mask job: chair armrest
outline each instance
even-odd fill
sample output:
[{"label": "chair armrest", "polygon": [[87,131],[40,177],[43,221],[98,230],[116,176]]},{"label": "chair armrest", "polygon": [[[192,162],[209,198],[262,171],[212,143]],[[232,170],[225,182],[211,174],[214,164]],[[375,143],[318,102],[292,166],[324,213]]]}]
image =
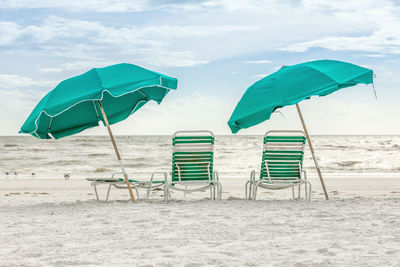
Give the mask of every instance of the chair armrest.
[{"label": "chair armrest", "polygon": [[250,174],[250,182],[253,182],[255,180],[255,176],[256,174],[255,170],[252,170]]},{"label": "chair armrest", "polygon": [[167,183],[167,179],[168,177],[166,172],[153,172],[151,175],[150,184],[152,184],[154,177],[155,174],[162,174],[164,177],[164,182]]},{"label": "chair armrest", "polygon": [[114,178],[114,176],[119,174],[124,175],[124,173],[122,172],[115,172],[114,174],[113,172],[111,178]]}]

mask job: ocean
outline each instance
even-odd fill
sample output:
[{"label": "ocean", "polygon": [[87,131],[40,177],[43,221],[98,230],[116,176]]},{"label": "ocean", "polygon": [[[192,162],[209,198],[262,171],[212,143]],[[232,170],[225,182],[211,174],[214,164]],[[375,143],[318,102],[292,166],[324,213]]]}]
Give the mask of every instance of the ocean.
[{"label": "ocean", "polygon": [[[109,177],[111,173],[120,171],[112,145],[108,136],[86,136],[82,135],[55,140],[40,140],[30,136],[0,136],[0,179],[27,179],[66,178]],[[323,175],[353,176],[351,175],[386,177],[400,176],[400,136],[321,136],[311,136]],[[117,136],[116,139],[123,161],[130,176],[137,178],[143,177],[148,178],[151,172],[164,171],[169,173],[171,166],[171,136]],[[248,177],[251,170],[259,171],[261,163],[262,145],[262,136],[217,136],[215,146],[215,169],[219,171],[220,179],[224,177]],[[304,167],[310,175],[316,175],[314,163],[307,146],[305,157]]]}]

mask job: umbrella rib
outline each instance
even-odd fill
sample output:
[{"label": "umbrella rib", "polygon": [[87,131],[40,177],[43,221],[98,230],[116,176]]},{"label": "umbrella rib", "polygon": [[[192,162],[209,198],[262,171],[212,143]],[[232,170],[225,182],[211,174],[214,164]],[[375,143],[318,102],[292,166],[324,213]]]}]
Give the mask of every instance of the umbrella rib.
[{"label": "umbrella rib", "polygon": [[51,124],[52,124],[53,117],[50,117],[50,120],[48,128],[49,130],[51,128]]},{"label": "umbrella rib", "polygon": [[141,93],[141,94],[147,98],[149,97],[145,94],[139,89],[137,91]]},{"label": "umbrella rib", "polygon": [[99,117],[99,116],[96,105],[94,101],[95,100],[92,101],[94,106],[97,117],[98,119]]}]

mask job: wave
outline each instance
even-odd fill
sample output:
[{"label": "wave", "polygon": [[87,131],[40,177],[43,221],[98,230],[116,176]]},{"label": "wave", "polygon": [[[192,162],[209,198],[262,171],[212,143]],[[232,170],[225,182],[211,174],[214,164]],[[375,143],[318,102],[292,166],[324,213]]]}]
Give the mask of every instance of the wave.
[{"label": "wave", "polygon": [[[0,154],[0,170],[9,171],[18,170],[18,178],[23,172],[31,178],[31,172],[36,172],[35,178],[50,177],[63,177],[65,173],[73,173],[73,177],[85,177],[89,173],[96,174],[118,171],[119,165],[116,159],[108,136],[79,136],[56,141],[39,141],[35,139],[12,137],[0,137],[0,146],[5,152]],[[316,152],[323,172],[332,173],[400,173],[400,136],[331,136],[327,137],[319,136],[313,136]],[[131,171],[142,171],[148,173],[154,170],[171,168],[171,136],[138,136],[122,137],[118,136],[117,140],[124,165]],[[236,173],[247,172],[252,169],[259,171],[262,151],[262,136],[216,136],[214,167],[221,173],[232,175]],[[315,173],[315,166],[309,149],[306,147],[304,162],[305,169]],[[5,176],[0,172],[0,178]]]}]

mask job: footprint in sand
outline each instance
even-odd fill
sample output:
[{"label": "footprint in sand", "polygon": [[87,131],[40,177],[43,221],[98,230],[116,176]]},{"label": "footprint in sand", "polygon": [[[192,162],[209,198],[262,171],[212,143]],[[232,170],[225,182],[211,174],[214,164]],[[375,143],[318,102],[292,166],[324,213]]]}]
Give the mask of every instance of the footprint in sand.
[{"label": "footprint in sand", "polygon": [[390,255],[396,254],[400,251],[396,250],[388,250],[390,251],[386,251],[385,254]]},{"label": "footprint in sand", "polygon": [[318,249],[317,252],[328,256],[335,256],[335,253],[333,253],[327,250],[329,249],[326,248],[322,248],[324,249]]}]

